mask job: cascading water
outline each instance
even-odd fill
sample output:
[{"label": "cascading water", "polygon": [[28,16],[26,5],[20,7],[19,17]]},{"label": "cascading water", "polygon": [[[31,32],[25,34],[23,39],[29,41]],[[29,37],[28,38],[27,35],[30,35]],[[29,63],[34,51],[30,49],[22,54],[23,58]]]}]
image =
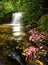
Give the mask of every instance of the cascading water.
[{"label": "cascading water", "polygon": [[13,27],[12,28],[14,33],[12,34],[15,36],[20,36],[21,34],[21,30],[22,26],[21,23],[21,19],[23,15],[22,12],[17,12],[19,13],[13,13],[11,25],[13,25]]},{"label": "cascading water", "polygon": [[22,28],[21,19],[23,16],[23,12],[16,12],[18,13],[13,13],[12,18],[12,22],[9,24],[5,24],[11,26],[12,26],[13,34],[13,36],[20,38],[19,36],[23,35],[22,34],[22,30],[21,32]]}]

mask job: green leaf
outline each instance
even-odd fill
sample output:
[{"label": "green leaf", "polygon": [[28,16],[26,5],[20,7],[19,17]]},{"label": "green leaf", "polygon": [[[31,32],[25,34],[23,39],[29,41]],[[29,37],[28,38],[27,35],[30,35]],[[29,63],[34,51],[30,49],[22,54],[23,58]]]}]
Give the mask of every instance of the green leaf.
[{"label": "green leaf", "polygon": [[13,10],[14,8],[11,2],[4,2],[4,11],[7,13]]}]

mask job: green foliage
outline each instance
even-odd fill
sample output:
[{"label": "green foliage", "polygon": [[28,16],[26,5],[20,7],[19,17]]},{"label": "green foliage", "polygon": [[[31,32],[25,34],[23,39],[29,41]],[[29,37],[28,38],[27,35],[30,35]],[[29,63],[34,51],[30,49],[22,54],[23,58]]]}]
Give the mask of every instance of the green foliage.
[{"label": "green foliage", "polygon": [[[48,25],[45,26],[46,28],[44,28],[44,24],[42,23],[43,25],[42,25],[39,22],[40,19],[44,13],[42,6],[43,7],[44,0],[2,0],[2,1],[0,1],[0,22],[2,22],[1,19],[4,18],[3,20],[6,21],[4,20],[6,18],[8,21],[12,13],[14,12],[25,12],[24,16],[22,21],[24,24],[29,25],[30,27],[34,28],[34,27],[41,28],[43,30],[43,29],[46,29]],[[10,15],[7,14],[11,13]],[[40,24],[38,25],[38,23]],[[43,19],[44,20],[44,18]],[[42,21],[41,22],[42,22]]]},{"label": "green foliage", "polygon": [[2,16],[4,15],[2,9],[3,11],[3,5],[1,1],[0,4],[0,17],[4,17]]},{"label": "green foliage", "polygon": [[3,6],[4,4],[4,12],[7,13],[13,10],[14,8],[11,2],[4,2]]},{"label": "green foliage", "polygon": [[[23,19],[23,23],[27,25],[30,25],[30,27],[33,27],[31,28],[39,26],[38,25],[38,21],[41,16],[42,16],[43,12],[41,8],[42,1],[34,0],[27,0],[29,1],[25,1],[25,6],[26,4],[25,9],[26,7],[25,12],[25,14]],[[24,4],[24,3],[23,2],[23,4]],[[23,6],[23,5],[22,4],[22,6]]]},{"label": "green foliage", "polygon": [[43,30],[48,30],[48,14],[46,14],[42,16],[39,20],[38,25],[38,29]]},{"label": "green foliage", "polygon": [[[11,2],[0,2],[0,23],[1,21],[1,20],[4,16],[6,14],[12,11],[13,11],[13,6]],[[6,15],[6,17],[7,17],[7,16]]]}]

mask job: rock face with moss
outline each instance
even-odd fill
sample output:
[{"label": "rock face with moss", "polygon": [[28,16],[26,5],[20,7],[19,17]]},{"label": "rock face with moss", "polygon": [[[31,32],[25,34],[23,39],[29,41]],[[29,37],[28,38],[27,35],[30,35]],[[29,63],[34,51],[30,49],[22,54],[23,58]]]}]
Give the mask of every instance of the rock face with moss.
[{"label": "rock face with moss", "polygon": [[0,45],[4,44],[5,41],[10,37],[11,37],[12,33],[11,31],[12,31],[11,27],[6,26],[2,25],[2,27],[0,24]]}]

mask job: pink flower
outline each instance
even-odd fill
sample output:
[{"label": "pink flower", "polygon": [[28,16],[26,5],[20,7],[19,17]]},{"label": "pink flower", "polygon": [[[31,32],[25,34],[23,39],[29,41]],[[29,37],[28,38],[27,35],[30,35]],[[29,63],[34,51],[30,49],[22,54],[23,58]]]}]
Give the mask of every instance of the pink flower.
[{"label": "pink flower", "polygon": [[38,38],[39,35],[37,34],[35,34],[35,39]]},{"label": "pink flower", "polygon": [[35,34],[33,32],[32,36],[35,37]]},{"label": "pink flower", "polygon": [[40,39],[40,42],[42,42],[42,39]]},{"label": "pink flower", "polygon": [[36,48],[32,47],[30,47],[31,52],[35,52],[34,53],[36,52]]},{"label": "pink flower", "polygon": [[33,31],[34,30],[30,30],[29,33],[32,33]]},{"label": "pink flower", "polygon": [[31,40],[35,42],[35,39],[34,38]]},{"label": "pink flower", "polygon": [[30,49],[29,51],[26,52],[26,56],[30,55],[31,53]]},{"label": "pink flower", "polygon": [[29,47],[28,51],[26,52],[26,56],[30,56],[32,53],[35,59],[36,57],[36,48],[32,47]]},{"label": "pink flower", "polygon": [[44,46],[40,46],[40,51],[43,47]]},{"label": "pink flower", "polygon": [[30,36],[29,38],[30,42],[32,40],[32,36]]},{"label": "pink flower", "polygon": [[44,38],[44,36],[40,33],[33,29],[32,29],[29,31],[31,35],[30,34],[29,40],[31,41],[38,42],[42,42]]},{"label": "pink flower", "polygon": [[39,41],[40,37],[41,36],[39,36],[35,39]]}]

